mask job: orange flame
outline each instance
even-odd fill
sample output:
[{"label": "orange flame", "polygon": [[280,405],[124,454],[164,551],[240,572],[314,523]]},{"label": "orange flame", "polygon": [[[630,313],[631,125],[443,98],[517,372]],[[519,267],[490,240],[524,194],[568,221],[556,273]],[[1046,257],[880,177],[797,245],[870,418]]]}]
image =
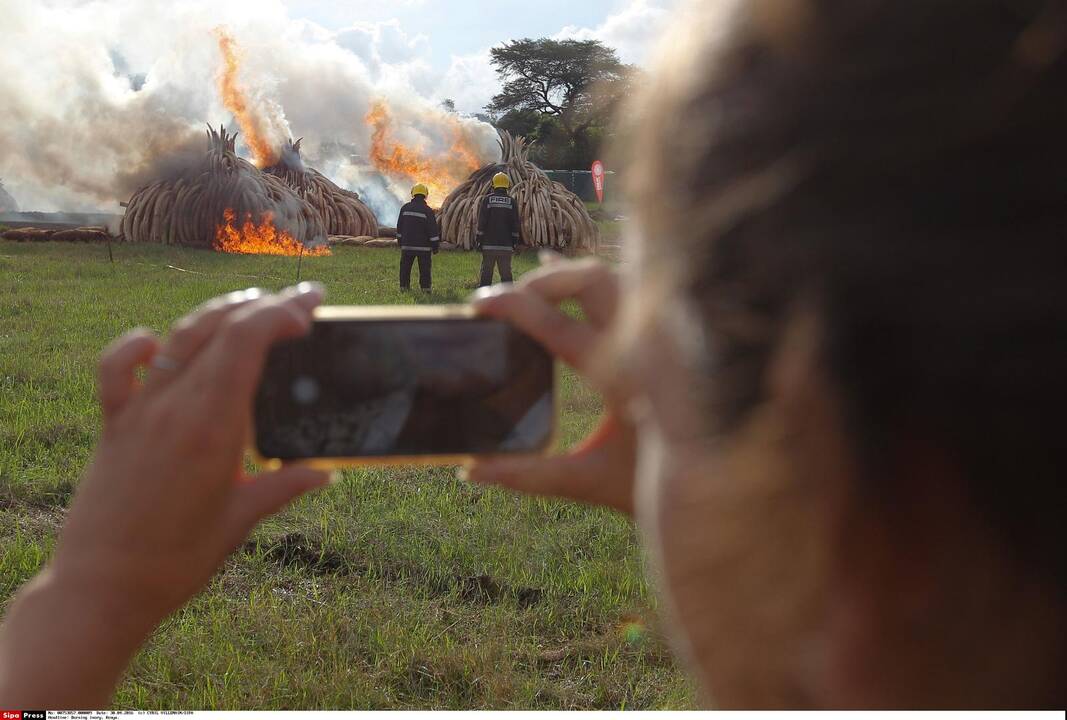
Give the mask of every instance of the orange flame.
[{"label": "orange flame", "polygon": [[407,147],[392,136],[392,118],[388,107],[382,100],[373,103],[365,118],[365,123],[372,128],[370,158],[376,169],[386,175],[413,183],[422,182],[429,188],[431,204],[436,205],[443,201],[449,191],[466,180],[468,176],[483,164],[476,145],[470,135],[456,119],[449,117],[444,119],[453,142],[446,152],[433,155],[426,152],[423,147]]},{"label": "orange flame", "polygon": [[268,138],[267,120],[253,111],[244,90],[238,83],[238,75],[241,58],[241,54],[234,38],[223,27],[214,29],[223,58],[223,66],[218,79],[218,85],[224,106],[233,114],[244,136],[245,141],[253,154],[254,164],[258,167],[266,167],[276,163],[280,154]]},{"label": "orange flame", "polygon": [[228,207],[224,212],[224,224],[216,225],[215,249],[222,252],[244,254],[279,255],[293,256],[303,254],[313,256],[323,256],[332,254],[326,245],[314,247],[306,247],[285,231],[278,231],[272,223],[273,215],[269,211],[262,214],[261,223],[257,224],[252,221],[251,214],[246,214],[244,222],[238,228],[234,224],[236,213]]}]

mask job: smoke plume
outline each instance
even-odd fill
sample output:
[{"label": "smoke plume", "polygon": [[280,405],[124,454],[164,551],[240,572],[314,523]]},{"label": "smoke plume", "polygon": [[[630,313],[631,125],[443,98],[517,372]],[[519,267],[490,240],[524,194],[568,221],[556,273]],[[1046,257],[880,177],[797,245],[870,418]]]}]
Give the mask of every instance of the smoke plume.
[{"label": "smoke plume", "polygon": [[137,0],[24,2],[0,0],[0,15],[4,20],[4,42],[0,50],[0,176],[23,210],[113,211],[145,182],[178,174],[203,156],[205,124],[222,122],[242,131],[237,151],[261,165],[269,161],[287,135],[303,136],[303,159],[339,184],[360,193],[388,225],[414,179],[400,174],[383,175],[372,160],[372,127],[365,119],[378,102],[388,108],[391,126],[406,147],[427,156],[453,157],[457,135],[464,138],[479,163],[497,159],[496,134],[486,123],[444,112],[403,73],[385,74],[368,67],[367,61],[337,42],[336,34],[306,20],[292,19],[278,0],[263,1],[155,3]]}]

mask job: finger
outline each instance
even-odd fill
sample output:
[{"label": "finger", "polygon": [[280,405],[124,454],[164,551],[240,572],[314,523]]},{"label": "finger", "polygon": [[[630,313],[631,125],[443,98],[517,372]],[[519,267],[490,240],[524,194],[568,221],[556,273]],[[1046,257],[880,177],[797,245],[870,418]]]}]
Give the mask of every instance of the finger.
[{"label": "finger", "polygon": [[618,275],[602,262],[593,258],[574,261],[553,260],[523,277],[518,284],[518,289],[526,289],[541,296],[551,303],[573,298],[578,302],[590,322],[599,327],[606,327],[612,320],[618,304]]},{"label": "finger", "polygon": [[551,353],[576,369],[583,369],[597,346],[600,332],[590,324],[575,320],[537,294],[524,290],[512,290],[497,294],[474,304],[476,311],[481,315],[507,321],[545,346]]},{"label": "finger", "polygon": [[110,344],[103,352],[98,367],[98,395],[105,424],[109,422],[126,404],[136,391],[137,387],[136,369],[148,363],[159,349],[159,340],[150,330],[140,328],[128,332]]},{"label": "finger", "polygon": [[538,251],[537,256],[541,265],[549,265],[563,259],[563,257],[560,253],[548,248],[543,248]]},{"label": "finger", "polygon": [[[538,458],[522,457],[493,459],[480,461],[465,469],[465,479],[476,484],[500,486],[530,495],[556,497],[613,508],[627,514],[632,514],[632,481],[622,478],[604,476],[602,471],[609,462],[605,452],[601,450]],[[606,483],[616,483],[621,487],[610,487]],[[599,488],[592,483],[603,483]]]},{"label": "finger", "polygon": [[246,304],[263,296],[263,291],[257,288],[250,288],[246,290],[235,291],[208,301],[175,323],[168,335],[160,353],[160,358],[166,360],[167,366],[153,367],[146,382],[149,388],[153,388],[172,379],[178,371],[186,367],[190,361],[208,341],[228,314]]},{"label": "finger", "polygon": [[[175,324],[160,354],[160,359],[166,359],[166,366],[154,368],[149,374],[148,385],[150,389],[173,379],[177,373],[187,368],[192,360],[206,345],[230,315],[250,303],[264,297],[264,292],[256,287],[246,290],[232,292],[209,301]],[[285,298],[300,296],[311,289],[323,290],[317,283],[302,283],[282,291],[279,296]]]},{"label": "finger", "polygon": [[258,382],[270,346],[275,342],[305,334],[310,328],[314,308],[321,303],[323,292],[321,286],[302,283],[294,294],[282,295],[257,300],[227,315],[206,348],[192,363],[189,373],[190,382],[220,386],[226,393],[234,396],[243,407]]},{"label": "finger", "polygon": [[478,461],[467,467],[463,473],[467,480],[479,484],[497,485],[528,494],[559,497],[610,507],[631,515],[633,510],[633,468],[634,456],[631,429],[613,416],[607,416],[595,432],[577,448],[567,454],[550,457],[501,457]]},{"label": "finger", "polygon": [[331,473],[299,465],[287,465],[278,470],[263,472],[247,478],[237,486],[230,508],[229,526],[234,536],[235,544],[240,542],[260,521],[280,511],[297,498],[310,491],[329,485],[331,481]]},{"label": "finger", "polygon": [[523,291],[532,292],[553,305],[567,299],[575,299],[581,307],[587,319],[596,327],[605,328],[612,320],[618,305],[619,284],[617,274],[600,261],[592,258],[577,261],[548,260],[539,268],[526,274],[514,285],[502,284],[479,290],[471,300],[476,309],[491,306],[509,293]]}]

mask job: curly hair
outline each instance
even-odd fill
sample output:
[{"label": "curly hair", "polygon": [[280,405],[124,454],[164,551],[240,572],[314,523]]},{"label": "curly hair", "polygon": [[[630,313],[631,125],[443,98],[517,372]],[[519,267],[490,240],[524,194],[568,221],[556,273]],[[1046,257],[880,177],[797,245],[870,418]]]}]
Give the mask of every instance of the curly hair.
[{"label": "curly hair", "polygon": [[[632,151],[641,158],[630,188],[649,242],[647,261],[682,289],[714,351],[701,357],[710,433],[729,433],[764,398],[766,369],[792,312],[801,304],[815,308],[822,327],[821,363],[843,397],[850,440],[868,470],[866,491],[888,500],[894,491],[886,469],[896,452],[917,438],[937,446],[961,471],[974,506],[1018,558],[1065,589],[1067,575],[1060,528],[1067,499],[1067,442],[1063,439],[1067,394],[1067,15],[1064,4],[1039,0],[752,0],[688,17],[701,48],[673,47],[640,103],[645,112]],[[724,44],[702,40],[729,25]]]}]

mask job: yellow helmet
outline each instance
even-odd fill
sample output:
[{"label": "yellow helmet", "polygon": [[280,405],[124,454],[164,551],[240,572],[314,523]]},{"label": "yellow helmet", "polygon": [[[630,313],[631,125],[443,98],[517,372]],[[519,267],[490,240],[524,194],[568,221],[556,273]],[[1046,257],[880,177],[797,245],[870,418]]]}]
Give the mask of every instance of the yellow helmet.
[{"label": "yellow helmet", "polygon": [[492,179],[492,186],[494,189],[503,188],[505,189],[510,188],[511,183],[508,175],[502,172],[497,172]]},{"label": "yellow helmet", "polygon": [[411,194],[412,198],[418,195],[422,195],[427,198],[429,193],[427,186],[422,183],[418,183],[412,187]]}]

